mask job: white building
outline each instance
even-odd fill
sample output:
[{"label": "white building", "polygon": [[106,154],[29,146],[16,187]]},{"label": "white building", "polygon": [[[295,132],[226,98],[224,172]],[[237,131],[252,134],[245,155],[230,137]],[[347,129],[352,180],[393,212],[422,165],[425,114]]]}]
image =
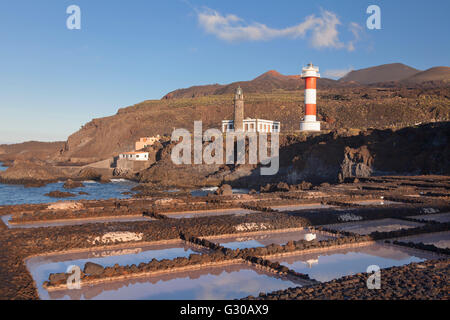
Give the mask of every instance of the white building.
[{"label": "white building", "polygon": [[244,99],[243,90],[239,87],[235,90],[234,107],[234,120],[222,120],[222,133],[231,132],[246,132],[269,133],[275,132],[279,133],[281,125],[279,121],[273,121],[269,120],[259,119],[244,118]]},{"label": "white building", "polygon": [[149,153],[147,152],[127,152],[119,154],[119,159],[123,159],[137,161],[148,161],[149,159]]},{"label": "white building", "polygon": [[[279,133],[281,125],[279,121],[275,121],[260,119],[253,119],[247,118],[243,120],[244,132],[249,132],[268,133],[275,132]],[[234,120],[222,120],[222,132],[234,132]]]}]

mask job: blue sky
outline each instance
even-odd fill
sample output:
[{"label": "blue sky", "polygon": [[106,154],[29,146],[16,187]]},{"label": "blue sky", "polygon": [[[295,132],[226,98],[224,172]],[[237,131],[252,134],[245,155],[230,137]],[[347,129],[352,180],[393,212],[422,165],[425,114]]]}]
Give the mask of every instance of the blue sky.
[{"label": "blue sky", "polygon": [[[0,0],[0,144],[33,140],[63,140],[91,119],[115,114],[117,109],[149,99],[159,99],[166,93],[175,89],[199,84],[222,83],[252,79],[273,68],[284,74],[299,74],[302,65],[311,61],[320,67],[322,75],[337,76],[348,70],[395,62],[401,62],[419,69],[442,65],[450,66],[450,43],[448,35],[450,28],[450,4],[449,0],[411,1],[345,1],[300,1],[228,0],[224,1],[166,0],[162,1],[142,0],[7,0]],[[382,30],[370,30],[366,28],[367,6],[377,4],[381,9]],[[81,30],[68,30],[66,7],[74,4],[81,8]]]}]

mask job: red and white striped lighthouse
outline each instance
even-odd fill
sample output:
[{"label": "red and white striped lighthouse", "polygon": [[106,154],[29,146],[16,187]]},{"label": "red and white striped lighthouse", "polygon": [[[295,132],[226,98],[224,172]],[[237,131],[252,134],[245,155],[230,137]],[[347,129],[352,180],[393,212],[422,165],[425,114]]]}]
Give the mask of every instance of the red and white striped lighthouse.
[{"label": "red and white striped lighthouse", "polygon": [[320,78],[319,68],[315,66],[311,63],[302,69],[301,77],[305,80],[305,115],[304,119],[300,123],[300,131],[320,131],[320,122],[316,118],[316,83],[317,78]]}]

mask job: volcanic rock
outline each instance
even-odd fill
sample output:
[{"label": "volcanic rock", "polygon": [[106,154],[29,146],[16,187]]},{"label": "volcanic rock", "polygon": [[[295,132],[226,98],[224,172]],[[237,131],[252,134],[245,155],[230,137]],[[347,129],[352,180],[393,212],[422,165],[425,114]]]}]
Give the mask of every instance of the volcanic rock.
[{"label": "volcanic rock", "polygon": [[85,274],[94,275],[99,275],[103,273],[104,269],[104,267],[100,265],[91,262],[87,262],[84,267],[83,273],[84,272]]},{"label": "volcanic rock", "polygon": [[52,282],[58,282],[66,279],[66,274],[64,273],[53,273],[49,275],[49,281]]},{"label": "volcanic rock", "polygon": [[216,194],[218,195],[229,196],[233,195],[232,187],[230,185],[226,184],[224,184],[216,190]]},{"label": "volcanic rock", "polygon": [[76,195],[69,192],[53,191],[46,194],[44,195],[46,196],[56,198],[62,198],[75,197]]},{"label": "volcanic rock", "polygon": [[84,187],[84,184],[80,182],[71,180],[72,179],[69,179],[64,183],[63,188],[68,189],[72,189]]}]

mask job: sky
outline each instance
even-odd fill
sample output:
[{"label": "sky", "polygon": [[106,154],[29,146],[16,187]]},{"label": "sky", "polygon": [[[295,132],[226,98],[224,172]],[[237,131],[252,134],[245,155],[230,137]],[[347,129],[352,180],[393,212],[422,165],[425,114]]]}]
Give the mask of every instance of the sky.
[{"label": "sky", "polygon": [[[0,143],[13,143],[32,140],[49,141],[64,140],[90,120],[115,114],[117,110],[149,99],[159,99],[172,90],[196,85],[250,80],[269,70],[276,70],[284,74],[299,74],[303,65],[312,62],[320,68],[322,76],[338,79],[350,70],[389,63],[400,62],[422,70],[435,66],[449,66],[450,0],[413,1],[399,0],[378,1],[350,0],[334,1],[266,0],[166,0],[162,1],[144,0],[0,0]],[[372,15],[367,13],[369,5],[378,5],[381,13],[381,29],[368,29],[366,21]],[[66,22],[75,23],[67,9],[71,4],[80,7],[80,29],[69,29]]]}]

